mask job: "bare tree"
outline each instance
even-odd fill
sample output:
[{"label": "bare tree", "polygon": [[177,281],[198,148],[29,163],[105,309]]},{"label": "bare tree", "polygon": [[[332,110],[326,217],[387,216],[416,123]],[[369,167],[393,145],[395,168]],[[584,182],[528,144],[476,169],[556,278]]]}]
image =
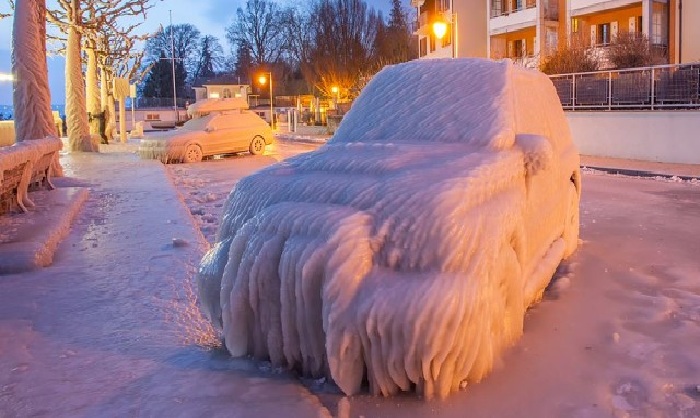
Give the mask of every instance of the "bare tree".
[{"label": "bare tree", "polygon": [[39,139],[56,135],[50,104],[50,94],[48,80],[48,68],[46,60],[46,9],[44,0],[20,1],[15,9],[13,28],[12,68],[16,78],[13,95],[16,138],[18,142],[35,139]]},{"label": "bare tree", "polygon": [[598,70],[599,64],[597,59],[591,54],[590,49],[585,46],[585,44],[580,36],[572,37],[570,44],[561,43],[558,49],[543,59],[540,65],[540,70],[547,74],[561,74],[581,72],[589,72]]},{"label": "bare tree", "polygon": [[[160,59],[162,53],[167,60],[175,58],[180,61],[184,66],[188,77],[192,77],[196,72],[199,59],[199,51],[201,35],[200,31],[192,24],[179,24],[166,27],[160,30],[151,38],[147,42],[145,48],[145,62],[151,64]],[[173,40],[174,49],[171,44],[171,35]],[[175,56],[173,58],[173,48]]]},{"label": "bare tree", "polygon": [[352,98],[358,91],[358,82],[363,74],[375,72],[380,62],[376,48],[376,37],[378,29],[384,24],[382,15],[371,8],[362,0],[320,0],[314,5],[311,16],[312,26],[314,30],[313,39],[314,45],[304,66],[306,79],[324,94],[331,97],[331,87],[337,87],[345,94]]},{"label": "bare tree", "polygon": [[619,69],[645,67],[664,63],[666,58],[662,52],[652,48],[651,43],[648,37],[642,33],[628,32],[624,31],[617,34],[613,39],[611,44],[608,49],[608,53],[607,57],[609,61],[614,67]]},{"label": "bare tree", "polygon": [[[101,28],[117,28],[117,20],[122,17],[143,15],[145,19],[145,12],[152,7],[151,0],[57,0],[59,7],[48,11],[47,16],[50,22],[58,26],[62,31],[68,35],[65,44],[66,66],[66,115],[68,127],[69,146],[72,151],[97,151],[97,143],[90,134],[88,122],[85,89],[83,78],[81,53],[83,46],[83,36],[88,44],[88,50],[93,49],[94,34]],[[96,85],[96,65],[89,64],[87,80],[90,85]],[[96,55],[88,54],[88,59],[96,63]],[[95,94],[91,94],[91,106],[96,109],[93,103]]]},{"label": "bare tree", "polygon": [[275,1],[259,0],[247,0],[244,8],[238,8],[235,21],[227,28],[226,37],[231,45],[240,45],[244,44],[249,46],[251,56],[255,64],[259,66],[278,62],[285,50],[286,42],[283,21],[283,13]]}]

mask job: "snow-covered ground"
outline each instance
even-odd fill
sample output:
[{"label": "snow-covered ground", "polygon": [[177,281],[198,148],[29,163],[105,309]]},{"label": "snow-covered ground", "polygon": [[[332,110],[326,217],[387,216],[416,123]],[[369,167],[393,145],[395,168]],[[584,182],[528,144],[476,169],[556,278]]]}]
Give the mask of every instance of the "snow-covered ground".
[{"label": "snow-covered ground", "polygon": [[[0,277],[0,417],[174,417],[325,416],[349,409],[352,417],[611,417],[700,417],[700,260],[700,187],[692,183],[629,178],[584,171],[581,216],[583,242],[573,260],[563,270],[542,303],[527,313],[524,335],[508,353],[499,367],[480,383],[439,402],[423,402],[412,395],[381,399],[364,395],[345,400],[327,381],[302,381],[243,359],[232,359],[223,351],[213,347],[212,335],[196,308],[191,280],[206,245],[194,227],[209,223],[194,223],[170,184],[166,171],[188,203],[215,217],[223,210],[218,206],[238,179],[281,158],[310,149],[305,145],[281,143],[266,156],[243,156],[194,164],[165,166],[130,155],[79,155],[64,157],[67,178],[56,180],[59,185],[89,185],[93,190],[68,239],[61,244],[53,266],[33,273]],[[171,242],[176,237],[188,245],[175,248]],[[218,200],[198,199],[209,194],[215,194]]]},{"label": "snow-covered ground", "polygon": [[320,145],[282,141],[278,141],[266,147],[264,155],[255,156],[245,153],[229,157],[217,159],[191,164],[171,164],[166,166],[170,176],[204,236],[210,244],[214,242],[215,235],[219,226],[224,204],[228,195],[238,180],[260,169],[294,155],[316,149]]},{"label": "snow-covered ground", "polygon": [[[571,262],[561,267],[558,279],[549,289],[542,304],[527,313],[524,336],[506,356],[496,371],[481,383],[473,386],[441,403],[424,403],[412,396],[383,399],[366,396],[353,397],[350,401],[352,416],[383,416],[422,417],[438,413],[442,416],[459,417],[469,410],[469,416],[561,416],[584,417],[617,416],[670,416],[689,417],[700,416],[700,356],[695,355],[700,342],[700,263],[694,254],[700,253],[700,189],[698,182],[607,175],[585,169],[581,210],[581,246]],[[228,191],[241,177],[274,160],[242,155],[237,158],[196,164],[168,166],[182,196],[189,196],[190,207],[216,217]],[[332,411],[340,398],[331,386],[322,382],[306,381],[308,385]],[[299,146],[280,142],[277,154],[291,155],[299,151]],[[199,222],[210,243],[214,233],[206,222]],[[219,200],[197,199],[215,192]]]}]

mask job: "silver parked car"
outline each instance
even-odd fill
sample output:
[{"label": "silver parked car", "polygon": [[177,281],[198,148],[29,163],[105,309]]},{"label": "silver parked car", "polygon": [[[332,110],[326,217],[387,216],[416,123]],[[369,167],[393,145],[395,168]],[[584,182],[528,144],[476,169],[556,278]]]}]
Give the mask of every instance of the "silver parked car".
[{"label": "silver parked car", "polygon": [[237,109],[228,111],[218,112],[187,121],[182,128],[176,130],[173,134],[166,137],[143,139],[140,144],[139,153],[142,158],[155,158],[165,162],[198,162],[207,156],[243,152],[247,151],[255,155],[263,153],[266,146],[273,142],[273,134],[268,124],[256,114],[247,110]]}]

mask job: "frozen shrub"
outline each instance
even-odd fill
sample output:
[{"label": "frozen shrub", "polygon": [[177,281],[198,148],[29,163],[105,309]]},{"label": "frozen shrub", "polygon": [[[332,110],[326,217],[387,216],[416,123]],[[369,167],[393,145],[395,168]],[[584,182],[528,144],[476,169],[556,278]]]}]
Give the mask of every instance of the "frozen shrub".
[{"label": "frozen shrub", "polygon": [[598,60],[591,54],[589,48],[585,47],[579,38],[572,37],[570,44],[562,44],[555,52],[543,59],[540,66],[540,70],[547,74],[562,74],[597,71],[599,68]]},{"label": "frozen shrub", "polygon": [[608,50],[608,59],[612,67],[619,69],[645,67],[661,64],[665,63],[665,52],[652,47],[648,37],[644,34],[632,32],[620,32],[613,40]]}]

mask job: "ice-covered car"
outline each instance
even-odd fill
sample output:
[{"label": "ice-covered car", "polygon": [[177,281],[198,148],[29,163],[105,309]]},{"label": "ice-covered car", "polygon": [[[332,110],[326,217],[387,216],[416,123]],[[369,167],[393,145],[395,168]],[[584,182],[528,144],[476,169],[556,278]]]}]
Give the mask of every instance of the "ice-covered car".
[{"label": "ice-covered car", "polygon": [[571,255],[578,246],[580,182],[579,158],[553,84],[544,74],[512,65],[509,60],[452,59],[415,61],[385,68],[368,84],[327,145],[269,167],[241,180],[229,197],[215,245],[203,258],[197,277],[203,311],[221,331],[227,349],[234,356],[250,354],[316,377],[327,375],[348,395],[357,393],[366,379],[372,393],[387,395],[414,389],[428,398],[440,397],[485,377],[504,350],[522,335],[525,310],[539,300],[561,261]]},{"label": "ice-covered car", "polygon": [[170,135],[165,137],[154,137],[142,139],[139,148],[139,153],[142,158],[153,159],[160,159],[164,162],[178,161],[185,162],[196,162],[201,161],[203,157],[208,156],[249,151],[252,154],[260,154],[264,152],[266,145],[273,143],[273,134],[268,124],[255,113],[244,109],[223,111],[216,111],[188,121]]}]

